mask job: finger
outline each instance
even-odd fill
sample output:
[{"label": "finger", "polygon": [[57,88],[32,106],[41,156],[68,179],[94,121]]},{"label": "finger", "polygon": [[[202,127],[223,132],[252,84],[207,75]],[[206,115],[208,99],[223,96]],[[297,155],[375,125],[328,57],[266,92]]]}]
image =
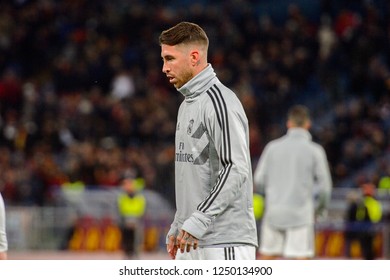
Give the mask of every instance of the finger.
[{"label": "finger", "polygon": [[191,235],[190,235],[189,239],[187,241],[187,253],[192,247],[195,251],[197,249],[198,245],[198,239],[197,239]]},{"label": "finger", "polygon": [[184,232],[183,230],[180,230],[180,232],[178,236],[176,238],[177,244],[180,244],[183,238]]},{"label": "finger", "polygon": [[185,249],[186,245],[186,242],[183,238],[182,241],[181,240],[179,247],[180,245],[180,251],[183,253]]},{"label": "finger", "polygon": [[174,253],[173,249],[167,249],[169,255],[171,259],[174,259]]},{"label": "finger", "polygon": [[171,237],[170,235],[168,239],[167,250],[169,254],[172,250],[174,246],[175,242],[175,237],[171,235]]},{"label": "finger", "polygon": [[172,250],[170,254],[171,259],[175,259],[176,257],[177,252],[178,248],[178,246],[176,245],[174,245]]},{"label": "finger", "polygon": [[189,235],[188,233],[184,233],[184,234],[181,239],[180,242],[180,249],[182,253],[183,253],[186,248],[187,242],[188,244]]},{"label": "finger", "polygon": [[173,249],[173,253],[175,257],[176,256],[178,248],[178,247],[176,244]]},{"label": "finger", "polygon": [[167,249],[168,253],[172,259],[175,259],[177,251],[177,245],[175,245],[175,238],[172,234],[171,236],[169,236],[168,240]]}]

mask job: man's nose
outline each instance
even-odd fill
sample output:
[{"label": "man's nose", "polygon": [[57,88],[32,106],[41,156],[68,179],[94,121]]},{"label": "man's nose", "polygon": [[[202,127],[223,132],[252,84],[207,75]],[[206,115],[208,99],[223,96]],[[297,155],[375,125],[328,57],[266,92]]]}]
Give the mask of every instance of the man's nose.
[{"label": "man's nose", "polygon": [[162,72],[165,73],[169,72],[169,70],[165,63],[164,63],[162,67]]}]

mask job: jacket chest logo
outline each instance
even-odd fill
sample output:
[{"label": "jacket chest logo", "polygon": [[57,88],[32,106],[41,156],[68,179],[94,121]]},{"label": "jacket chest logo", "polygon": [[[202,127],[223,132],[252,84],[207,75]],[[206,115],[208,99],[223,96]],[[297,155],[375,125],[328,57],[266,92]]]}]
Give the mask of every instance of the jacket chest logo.
[{"label": "jacket chest logo", "polygon": [[190,135],[191,135],[193,127],[194,121],[192,118],[189,122],[189,124],[187,128],[187,134]]}]

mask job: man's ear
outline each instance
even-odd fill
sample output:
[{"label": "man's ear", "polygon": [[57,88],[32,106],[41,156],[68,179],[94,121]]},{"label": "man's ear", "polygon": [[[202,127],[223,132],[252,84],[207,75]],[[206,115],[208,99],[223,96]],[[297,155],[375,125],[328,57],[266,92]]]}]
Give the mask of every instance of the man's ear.
[{"label": "man's ear", "polygon": [[310,129],[312,124],[310,120],[309,120],[305,123],[305,127],[308,131]]},{"label": "man's ear", "polygon": [[194,66],[195,66],[199,65],[200,61],[200,54],[198,50],[192,50],[190,54],[191,65]]}]

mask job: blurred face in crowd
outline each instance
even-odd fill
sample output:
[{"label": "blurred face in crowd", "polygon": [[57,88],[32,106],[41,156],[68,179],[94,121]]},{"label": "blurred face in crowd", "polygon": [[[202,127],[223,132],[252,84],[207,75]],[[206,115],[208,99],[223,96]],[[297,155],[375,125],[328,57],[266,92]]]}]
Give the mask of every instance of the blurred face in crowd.
[{"label": "blurred face in crowd", "polygon": [[194,60],[198,55],[197,51],[191,49],[190,45],[182,44],[175,45],[171,46],[172,45],[161,44],[161,54],[163,61],[162,73],[165,73],[171,84],[173,84],[176,89],[180,88],[186,83],[194,77],[194,73],[192,65]]}]

